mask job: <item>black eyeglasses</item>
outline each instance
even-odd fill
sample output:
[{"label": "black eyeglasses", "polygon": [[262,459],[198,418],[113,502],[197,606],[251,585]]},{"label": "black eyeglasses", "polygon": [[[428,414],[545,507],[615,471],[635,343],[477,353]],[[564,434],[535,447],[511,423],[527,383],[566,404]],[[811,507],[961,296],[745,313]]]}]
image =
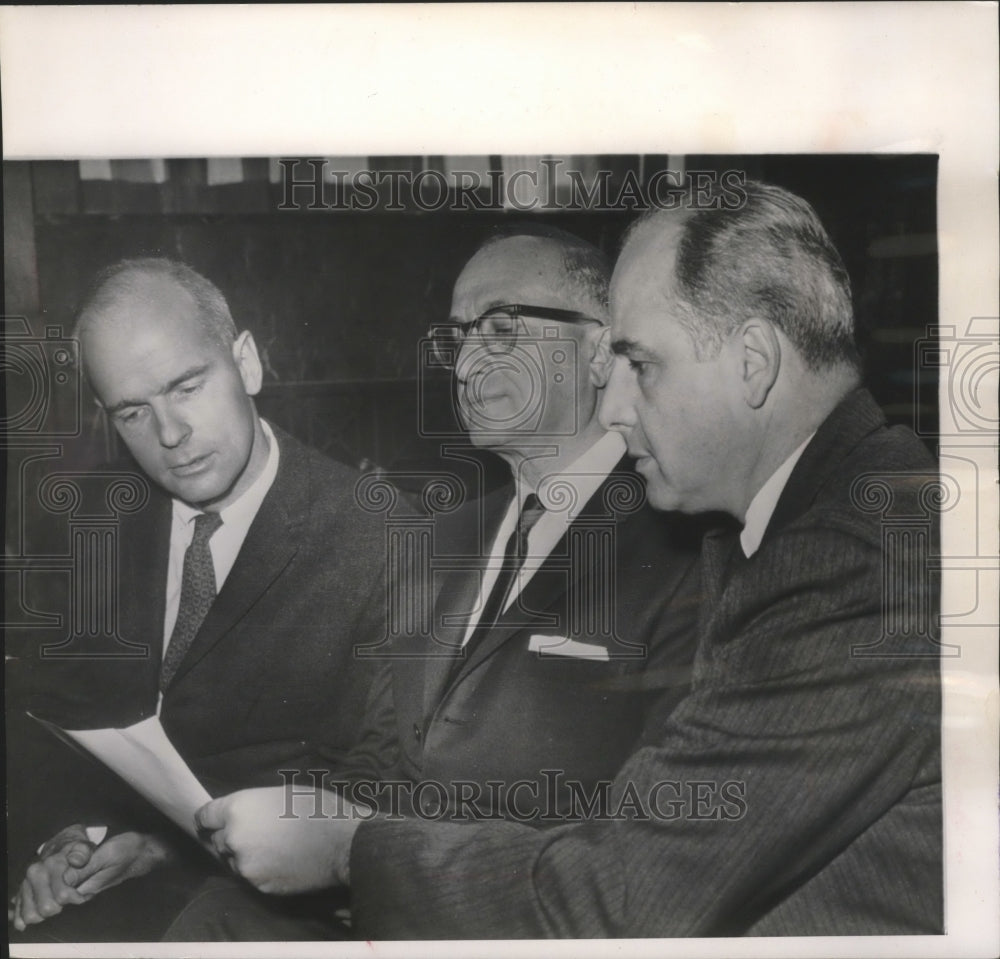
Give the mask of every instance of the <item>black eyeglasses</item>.
[{"label": "black eyeglasses", "polygon": [[477,333],[491,352],[509,353],[513,350],[523,326],[519,319],[528,316],[539,319],[576,324],[595,323],[603,325],[603,321],[576,311],[519,304],[507,304],[491,308],[474,320],[464,323],[448,323],[432,326],[428,332],[435,360],[442,366],[453,368],[465,339],[473,332]]}]

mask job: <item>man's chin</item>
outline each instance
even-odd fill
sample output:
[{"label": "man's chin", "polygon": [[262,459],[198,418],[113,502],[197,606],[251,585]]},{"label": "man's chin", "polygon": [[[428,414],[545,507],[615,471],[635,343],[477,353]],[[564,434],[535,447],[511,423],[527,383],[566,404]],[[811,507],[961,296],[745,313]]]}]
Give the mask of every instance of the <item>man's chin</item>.
[{"label": "man's chin", "polygon": [[217,477],[196,477],[186,480],[170,475],[160,482],[169,495],[184,502],[193,507],[204,508],[224,498],[229,488],[219,481]]},{"label": "man's chin", "polygon": [[506,436],[503,432],[491,429],[467,428],[466,432],[469,440],[473,446],[482,449],[493,449],[505,445]]},{"label": "man's chin", "polygon": [[647,502],[655,509],[661,511],[673,511],[682,510],[682,506],[676,494],[662,482],[647,477],[645,481]]},{"label": "man's chin", "polygon": [[504,445],[510,434],[507,424],[501,419],[492,419],[482,415],[478,416],[464,412],[461,418],[462,426],[470,442],[475,446],[479,448],[489,449],[499,445]]}]

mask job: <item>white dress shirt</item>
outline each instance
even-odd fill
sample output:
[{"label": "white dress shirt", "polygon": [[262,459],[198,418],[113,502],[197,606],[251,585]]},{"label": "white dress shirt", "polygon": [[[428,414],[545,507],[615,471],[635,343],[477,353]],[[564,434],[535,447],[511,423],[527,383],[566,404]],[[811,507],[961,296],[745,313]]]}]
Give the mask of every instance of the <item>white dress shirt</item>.
[{"label": "white dress shirt", "polygon": [[740,535],[740,542],[745,557],[750,558],[758,549],[782,492],[794,468],[805,449],[814,436],[814,431],[789,456],[764,484],[752,500],[747,510],[744,527]]},{"label": "white dress shirt", "polygon": [[518,483],[515,497],[511,502],[498,529],[483,576],[478,602],[463,639],[463,645],[468,641],[478,622],[479,614],[499,574],[509,537],[515,531],[523,500],[534,491],[545,511],[528,533],[528,552],[503,608],[507,610],[543,563],[587,502],[624,455],[626,447],[623,437],[618,432],[608,432],[563,471],[545,476],[535,491]]},{"label": "white dress shirt", "polygon": [[[276,439],[269,425],[261,420],[270,448],[264,468],[252,485],[236,500],[219,512],[223,522],[208,542],[213,561],[217,594],[221,590],[234,564],[251,525],[263,500],[273,483],[278,469],[279,451]],[[194,536],[194,519],[202,512],[179,500],[174,498],[168,565],[163,640],[164,655],[178,616],[182,580],[184,555]]]}]

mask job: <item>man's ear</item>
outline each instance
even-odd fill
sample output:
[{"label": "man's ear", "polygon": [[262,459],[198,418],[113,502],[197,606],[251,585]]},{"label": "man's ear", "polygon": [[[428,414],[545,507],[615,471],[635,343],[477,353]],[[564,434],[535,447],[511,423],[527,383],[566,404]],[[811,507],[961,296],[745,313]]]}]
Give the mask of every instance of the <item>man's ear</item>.
[{"label": "man's ear", "polygon": [[232,355],[241,377],[247,396],[254,396],[260,391],[262,384],[262,367],[255,342],[252,335],[249,331],[243,331],[232,344]]},{"label": "man's ear", "polygon": [[758,409],[764,404],[777,379],[782,359],[781,344],[775,329],[769,321],[757,317],[744,322],[735,333],[735,344],[738,354],[744,398],[751,408]]},{"label": "man's ear", "polygon": [[611,330],[609,326],[603,325],[588,328],[584,342],[586,351],[586,357],[589,363],[591,381],[594,386],[600,389],[606,385],[607,379],[607,372],[613,359],[613,354],[611,348]]}]

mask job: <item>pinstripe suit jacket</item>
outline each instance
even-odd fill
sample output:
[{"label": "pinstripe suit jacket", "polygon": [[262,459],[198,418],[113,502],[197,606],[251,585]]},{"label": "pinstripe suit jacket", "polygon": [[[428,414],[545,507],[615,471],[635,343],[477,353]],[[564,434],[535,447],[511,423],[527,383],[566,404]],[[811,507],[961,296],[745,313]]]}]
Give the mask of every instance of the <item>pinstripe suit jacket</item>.
[{"label": "pinstripe suit jacket", "polygon": [[818,430],[786,485],[759,550],[750,560],[734,559],[735,535],[711,536],[703,544],[703,605],[691,693],[674,709],[652,714],[636,748],[613,782],[611,815],[541,831],[513,822],[371,821],[360,826],[351,849],[351,879],[356,929],[367,938],[436,938],[880,934],[933,933],[942,931],[939,650],[934,638],[938,598],[926,568],[935,543],[934,517],[926,508],[926,485],[937,469],[923,446],[906,429],[889,429],[871,396],[861,389],[847,397]]}]

